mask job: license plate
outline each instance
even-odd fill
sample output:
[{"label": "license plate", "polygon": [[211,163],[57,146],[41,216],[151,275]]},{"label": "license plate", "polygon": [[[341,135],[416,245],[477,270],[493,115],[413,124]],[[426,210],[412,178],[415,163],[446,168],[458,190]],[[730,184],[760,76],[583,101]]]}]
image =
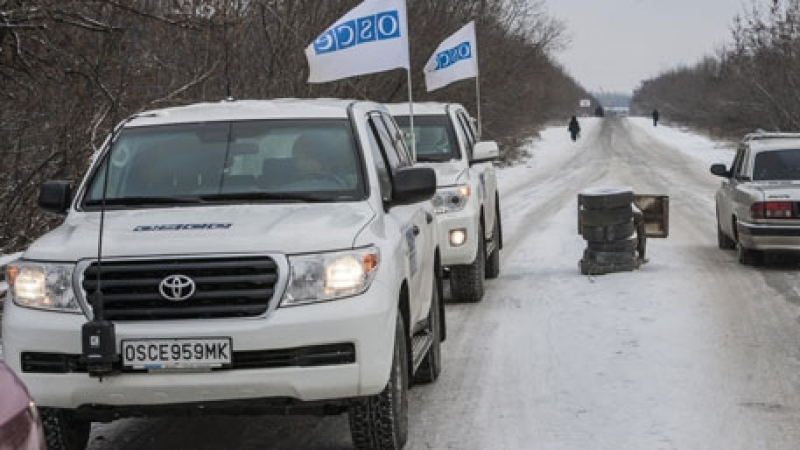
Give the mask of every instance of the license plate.
[{"label": "license plate", "polygon": [[123,340],[121,344],[123,365],[128,368],[155,370],[184,369],[206,369],[231,365],[232,347],[230,338],[178,338],[172,339]]}]

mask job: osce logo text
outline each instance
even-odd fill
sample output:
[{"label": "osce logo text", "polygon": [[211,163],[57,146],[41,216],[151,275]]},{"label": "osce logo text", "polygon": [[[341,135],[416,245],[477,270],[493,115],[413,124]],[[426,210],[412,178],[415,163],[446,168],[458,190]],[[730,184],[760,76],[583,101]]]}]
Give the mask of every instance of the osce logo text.
[{"label": "osce logo text", "polygon": [[353,47],[364,43],[399,38],[401,34],[398,10],[392,10],[347,21],[332,27],[317,38],[312,45],[316,54],[328,53]]},{"label": "osce logo text", "polygon": [[436,65],[433,71],[447,68],[460,61],[470,59],[472,58],[472,51],[470,42],[466,41],[452,48],[442,51],[436,55]]}]

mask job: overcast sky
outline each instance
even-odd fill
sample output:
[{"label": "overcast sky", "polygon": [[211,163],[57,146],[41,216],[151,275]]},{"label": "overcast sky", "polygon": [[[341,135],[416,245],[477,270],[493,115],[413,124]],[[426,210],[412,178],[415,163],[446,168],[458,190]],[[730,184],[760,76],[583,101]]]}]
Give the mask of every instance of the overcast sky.
[{"label": "overcast sky", "polygon": [[681,64],[692,65],[706,55],[712,54],[724,44],[731,42],[731,29],[734,17],[743,12],[748,5],[752,5],[751,0],[545,0],[549,14],[565,22],[570,41],[569,48],[557,54],[556,58],[583,87],[593,92],[631,92],[643,81]]}]

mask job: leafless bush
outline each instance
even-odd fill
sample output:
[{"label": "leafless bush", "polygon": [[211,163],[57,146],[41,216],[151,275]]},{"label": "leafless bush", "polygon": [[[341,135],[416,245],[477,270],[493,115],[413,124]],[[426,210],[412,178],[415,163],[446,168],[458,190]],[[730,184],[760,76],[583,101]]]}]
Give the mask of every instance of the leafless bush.
[{"label": "leafless bush", "polygon": [[[368,98],[380,102],[404,101],[406,97],[406,74],[401,70],[318,85],[307,84],[307,65],[303,50],[321,31],[360,1],[353,0],[0,0],[0,176],[0,254],[21,249],[55,224],[34,206],[41,181],[57,178],[76,182],[114,123],[137,111],[199,101],[217,101],[229,96],[237,98],[312,97]],[[563,44],[563,25],[545,16],[541,3],[519,0],[408,0],[415,100],[461,101],[475,114],[474,82],[463,81],[431,93],[425,92],[421,68],[440,41],[472,19],[478,23],[485,138],[500,140],[505,155],[514,156],[515,147],[550,117],[568,115],[585,92],[550,59],[551,52]]]}]

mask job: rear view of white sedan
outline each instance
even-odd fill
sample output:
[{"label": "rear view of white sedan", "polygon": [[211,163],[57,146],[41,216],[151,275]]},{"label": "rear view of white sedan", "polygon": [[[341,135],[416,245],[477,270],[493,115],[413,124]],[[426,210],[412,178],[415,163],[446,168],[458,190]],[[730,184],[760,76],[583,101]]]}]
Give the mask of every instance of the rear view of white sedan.
[{"label": "rear view of white sedan", "polygon": [[738,148],[731,169],[722,164],[711,165],[711,173],[724,179],[716,194],[716,211],[718,227],[718,246],[723,249],[737,249],[740,263],[747,265],[763,264],[765,253],[800,253],[800,134],[788,133],[769,133],[761,132],[745,136]]}]

